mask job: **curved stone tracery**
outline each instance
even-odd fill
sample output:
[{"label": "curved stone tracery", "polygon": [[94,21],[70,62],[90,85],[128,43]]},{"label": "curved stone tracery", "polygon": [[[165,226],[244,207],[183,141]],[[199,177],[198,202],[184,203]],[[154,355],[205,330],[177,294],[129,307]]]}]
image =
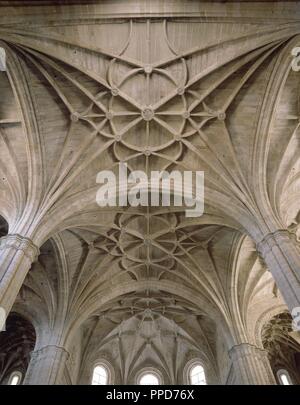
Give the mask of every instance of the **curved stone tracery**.
[{"label": "curved stone tracery", "polygon": [[[166,383],[174,383],[179,377],[180,372],[185,364],[182,359],[187,361],[191,358],[200,358],[207,366],[209,378],[216,381],[216,368],[213,357],[214,347],[210,347],[210,343],[207,339],[214,335],[216,329],[212,322],[195,308],[192,312],[189,302],[185,302],[179,297],[173,297],[169,294],[164,294],[160,291],[144,291],[133,295],[123,296],[115,303],[111,303],[98,314],[96,318],[89,320],[88,327],[92,332],[88,337],[89,341],[83,362],[83,378],[87,378],[89,374],[88,363],[103,359],[111,360],[113,358],[116,369],[125,383],[134,383],[136,370],[149,366],[155,367],[162,372]],[[209,359],[203,350],[212,350]],[[123,364],[122,358],[126,357],[126,352],[131,354]],[[110,331],[103,334],[103,328]],[[196,338],[201,335],[201,342]]]},{"label": "curved stone tracery", "polygon": [[[70,115],[69,128],[66,140],[67,144],[61,152],[60,164],[56,169],[48,186],[46,197],[55,204],[59,204],[63,194],[57,191],[58,186],[71,196],[70,191],[79,191],[75,183],[77,176],[92,176],[90,164],[82,163],[84,157],[95,166],[104,169],[113,168],[116,162],[126,162],[131,170],[138,169],[155,170],[162,169],[197,170],[202,169],[206,172],[207,194],[207,205],[214,204],[210,196],[210,189],[222,194],[224,199],[230,189],[238,205],[247,203],[253,216],[253,210],[257,212],[257,208],[253,203],[253,192],[240,167],[242,163],[234,152],[236,145],[230,129],[231,116],[226,116],[226,110],[230,109],[236,98],[250,79],[283,44],[279,39],[270,42],[262,47],[244,54],[235,59],[223,59],[220,65],[207,66],[199,74],[195,69],[201,61],[202,53],[209,48],[195,48],[191,53],[175,51],[168,36],[168,23],[165,19],[160,23],[147,20],[144,24],[132,22],[125,48],[121,50],[118,58],[99,53],[99,58],[104,60],[96,75],[89,70],[85,70],[85,75],[76,71],[76,63],[72,68],[61,62],[21,44],[15,48],[39,73],[40,78],[53,89]],[[145,68],[133,66],[124,55],[132,54],[137,40],[137,32],[148,39],[149,46],[147,51],[138,55],[140,67],[145,63]],[[149,33],[154,29],[164,33],[160,49],[154,52],[156,44]],[[166,62],[159,63],[160,54],[165,56],[167,48],[170,55]],[[81,145],[78,151],[74,153],[74,143],[79,141]],[[226,153],[218,149],[220,138]],[[85,48],[86,56],[91,57],[91,51]],[[104,158],[104,166],[99,167],[99,160]],[[40,210],[45,212],[49,204]],[[78,95],[74,100],[74,90]],[[191,64],[194,58],[196,65]]]},{"label": "curved stone tracery", "polygon": [[291,323],[291,318],[289,314],[285,312],[273,317],[265,326],[262,332],[263,345],[268,351],[269,357],[274,370],[285,369],[289,371],[295,384],[299,383],[299,342],[293,338],[297,338],[297,333],[293,335]]},{"label": "curved stone tracery", "polygon": [[[36,365],[47,355],[53,360],[49,367],[48,383],[89,381],[89,365],[100,356],[115,364],[117,382],[133,383],[137,367],[148,366],[153,359],[168,383],[182,382],[183,363],[198,357],[207,364],[208,382],[235,383],[236,374],[245,375],[244,365],[236,364],[249,353],[262,353],[261,340],[257,335],[263,313],[284,308],[284,299],[291,308],[297,301],[299,270],[297,258],[299,239],[299,75],[290,69],[290,51],[299,41],[299,20],[271,20],[267,23],[251,17],[211,16],[204,19],[196,13],[193,17],[143,14],[132,18],[115,16],[110,20],[88,16],[80,8],[67,24],[60,14],[58,20],[38,23],[11,23],[0,18],[0,39],[7,52],[9,72],[0,72],[0,90],[4,97],[0,104],[0,214],[7,218],[8,226],[0,224],[0,235],[19,235],[41,252],[36,262],[25,266],[22,258],[14,259],[3,242],[3,264],[11,262],[23,272],[14,289],[21,289],[13,308],[34,319],[37,336],[35,352]],[[119,162],[127,163],[129,171],[143,170],[148,174],[153,170],[202,170],[205,174],[205,214],[198,218],[185,218],[183,207],[99,207],[96,203],[96,174],[102,170],[117,171]],[[254,384],[261,379],[271,383],[270,369],[249,376]],[[28,381],[38,378],[39,370],[30,368]],[[3,301],[8,308],[14,303],[5,291]],[[282,280],[283,269],[288,269],[292,279]],[[228,352],[237,354],[237,363],[230,363]],[[295,285],[294,291],[286,293],[282,286]],[[281,264],[280,271],[273,271],[274,261]],[[110,342],[119,353],[113,358]],[[32,257],[24,246],[22,256]],[[281,245],[287,246],[283,253],[276,248]],[[130,359],[124,359],[130,344]],[[184,355],[179,354],[179,345],[184,346]],[[138,357],[144,350],[145,354],[140,363]],[[170,352],[164,354],[164,347],[170,347]]]}]

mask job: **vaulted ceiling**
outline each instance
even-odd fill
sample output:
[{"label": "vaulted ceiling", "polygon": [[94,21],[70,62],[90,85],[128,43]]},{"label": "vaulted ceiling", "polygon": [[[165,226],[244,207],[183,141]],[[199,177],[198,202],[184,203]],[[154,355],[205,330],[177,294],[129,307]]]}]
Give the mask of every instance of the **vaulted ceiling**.
[{"label": "vaulted ceiling", "polygon": [[[0,72],[0,199],[0,214],[8,221],[9,232],[27,235],[38,245],[42,245],[40,257],[29,273],[15,306],[35,323],[38,336],[53,334],[53,339],[72,339],[79,329],[82,341],[88,348],[81,354],[82,359],[95,357],[101,341],[101,350],[110,352],[109,342],[119,348],[118,357],[122,356],[122,346],[134,345],[126,364],[119,361],[119,371],[128,382],[138,362],[147,362],[149,347],[171,382],[176,379],[176,365],[165,367],[161,348],[168,345],[168,340],[179,341],[182,351],[205,353],[214,370],[223,362],[217,346],[218,332],[230,347],[241,335],[254,343],[256,323],[265,310],[285,307],[273,279],[256,253],[255,245],[266,232],[282,227],[299,228],[300,168],[299,150],[300,75],[290,69],[290,51],[299,39],[299,23],[291,20],[263,23],[251,19],[205,23],[202,18],[186,19],[182,18],[98,19],[66,21],[49,17],[50,21],[31,24],[0,21],[0,45],[7,49],[8,73]],[[148,174],[153,170],[202,170],[205,174],[205,214],[198,218],[186,218],[183,207],[100,207],[96,204],[97,172],[104,170],[117,171],[119,162],[127,163],[129,170],[143,170]],[[205,337],[200,342],[195,338],[199,333]]]}]

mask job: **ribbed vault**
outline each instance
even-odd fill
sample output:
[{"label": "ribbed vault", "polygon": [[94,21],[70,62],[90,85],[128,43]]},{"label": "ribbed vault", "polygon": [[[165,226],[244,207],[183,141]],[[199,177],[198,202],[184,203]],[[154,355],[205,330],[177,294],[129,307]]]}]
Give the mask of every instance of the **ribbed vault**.
[{"label": "ribbed vault", "polygon": [[[299,78],[295,71],[288,74],[289,66],[278,63],[292,46],[297,28],[281,26],[273,30],[260,28],[259,34],[252,26],[239,27],[247,32],[248,39],[245,46],[242,33],[222,32],[222,43],[195,43],[208,34],[204,25],[173,20],[149,21],[129,22],[117,25],[122,31],[122,42],[117,35],[107,50],[101,42],[108,33],[113,37],[113,24],[93,25],[88,28],[98,42],[98,50],[80,42],[71,43],[73,27],[62,27],[54,33],[41,27],[33,32],[27,27],[14,32],[15,28],[1,28],[11,62],[13,87],[28,86],[28,96],[23,105],[23,114],[30,114],[33,106],[36,124],[32,117],[28,131],[35,130],[36,146],[30,148],[30,139],[23,143],[23,152],[36,180],[30,188],[28,184],[27,171],[22,169],[14,157],[6,170],[12,175],[16,169],[21,184],[9,185],[16,189],[15,194],[28,191],[28,198],[19,198],[7,190],[11,207],[4,205],[3,210],[11,210],[10,221],[12,227],[29,227],[28,231],[41,241],[61,229],[83,223],[94,223],[97,217],[95,201],[97,171],[106,169],[117,170],[117,162],[126,162],[130,170],[142,169],[149,173],[152,169],[205,170],[206,212],[215,218],[221,216],[224,223],[240,227],[258,238],[261,231],[293,220],[297,213],[296,206],[287,218],[281,214],[282,201],[288,198],[290,187],[297,193],[298,187],[298,148],[299,91],[289,98],[290,88],[299,88]],[[14,212],[24,212],[27,203],[26,211],[36,210],[34,224],[25,226],[23,218],[14,218]],[[273,219],[266,224],[263,219],[264,210],[273,211]],[[21,61],[22,71],[15,72],[14,64]],[[181,42],[177,42],[177,34],[186,30]],[[213,25],[209,27],[217,38],[217,27]],[[139,48],[138,44],[146,42],[148,47]],[[278,105],[275,111],[267,111],[273,105]],[[279,85],[276,76],[285,78]],[[282,113],[282,108],[288,109],[288,115]],[[8,119],[9,113],[4,113],[4,119]],[[280,136],[280,149],[276,147]],[[11,148],[16,149],[12,138]],[[261,153],[267,144],[266,154]]]},{"label": "ribbed vault", "polygon": [[291,375],[295,384],[299,383],[299,376],[300,342],[296,340],[297,338],[297,333],[293,332],[292,325],[292,320],[290,314],[287,312],[283,312],[273,317],[264,327],[262,334],[263,345],[268,350],[270,361],[274,370],[286,369]]},{"label": "ribbed vault", "polygon": [[[37,24],[0,22],[0,40],[7,53],[8,72],[0,72],[0,213],[8,221],[8,227],[0,222],[0,237],[8,232],[25,236],[41,247],[41,253],[29,272],[14,307],[34,322],[37,335],[36,350],[46,344],[66,347],[69,354],[68,382],[87,381],[89,364],[104,355],[115,363],[119,379],[126,383],[133,382],[135,369],[154,362],[170,383],[178,381],[178,371],[191,356],[200,357],[209,367],[212,381],[225,383],[230,369],[229,348],[242,342],[258,344],[257,329],[264,313],[285,306],[271,275],[256,250],[256,246],[267,233],[284,228],[299,233],[300,161],[299,157],[300,75],[290,69],[290,51],[299,41],[299,24],[295,21],[261,24],[252,20],[236,20],[235,24],[213,21],[204,24],[201,18],[132,18],[99,19]],[[205,171],[205,214],[197,218],[186,218],[183,207],[100,207],[96,204],[97,172],[106,170],[118,171],[118,163],[126,163],[129,171],[143,170],[149,175],[152,170]],[[162,349],[170,346],[170,353],[164,354]],[[132,347],[129,358],[124,348]],[[83,349],[76,352],[77,342]]]},{"label": "ribbed vault", "polygon": [[35,335],[35,331],[31,323],[16,313],[12,313],[8,318],[6,324],[6,330],[1,332],[0,339],[0,384],[6,384],[12,372],[18,370],[24,378],[30,358],[30,352],[34,349],[36,336]]}]

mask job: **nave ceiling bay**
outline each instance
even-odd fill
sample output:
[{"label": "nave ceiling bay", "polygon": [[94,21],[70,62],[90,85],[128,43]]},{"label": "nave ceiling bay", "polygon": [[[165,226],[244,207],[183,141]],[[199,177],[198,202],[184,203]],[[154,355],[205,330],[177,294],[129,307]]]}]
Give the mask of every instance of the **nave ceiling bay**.
[{"label": "nave ceiling bay", "polygon": [[[1,92],[4,96],[1,105],[1,150],[0,154],[1,188],[1,214],[8,220],[10,232],[28,236],[39,246],[52,235],[64,229],[82,225],[101,224],[127,207],[99,208],[96,203],[96,174],[102,170],[116,170],[119,162],[127,163],[129,170],[143,170],[148,174],[153,170],[203,170],[205,174],[205,215],[201,218],[190,219],[191,224],[216,223],[245,232],[259,242],[265,234],[294,224],[299,208],[299,75],[290,69],[290,52],[298,40],[298,27],[292,24],[264,27],[240,23],[220,29],[218,23],[208,25],[172,19],[127,21],[74,26],[36,27],[34,31],[28,26],[17,27],[1,25],[0,36],[8,58],[8,76],[1,72]],[[174,207],[162,209],[183,215],[183,208]]]},{"label": "nave ceiling bay", "polygon": [[[102,356],[114,363],[119,382],[134,383],[135,371],[153,363],[162,374],[164,382],[179,382],[183,364],[194,357],[200,358],[206,366],[208,382],[226,383],[231,365],[227,351],[244,343],[262,349],[266,343],[273,348],[273,341],[264,327],[268,320],[287,310],[284,289],[273,278],[275,272],[256,250],[265,236],[280,230],[287,230],[299,237],[300,158],[299,149],[300,95],[300,75],[291,69],[291,51],[300,41],[299,23],[280,20],[266,24],[238,18],[233,23],[183,18],[126,18],[89,21],[58,21],[48,24],[42,18],[39,24],[5,22],[0,18],[0,45],[6,49],[8,70],[0,73],[0,236],[18,234],[34,245],[36,261],[22,266],[24,278],[14,283],[14,291],[20,291],[15,302],[8,289],[0,291],[5,306],[31,321],[36,331],[35,353],[51,347],[58,347],[63,357],[68,353],[70,380],[90,382],[88,371],[93,361]],[[118,163],[126,163],[129,171],[142,170],[149,176],[152,170],[205,171],[205,211],[203,217],[187,218],[184,207],[99,207],[96,203],[97,173],[104,170],[118,171]],[[289,250],[290,260],[275,271],[281,274],[294,260],[297,248]],[[14,282],[20,265],[6,270]],[[288,290],[291,306],[296,301]],[[296,295],[299,284],[292,284]]]}]

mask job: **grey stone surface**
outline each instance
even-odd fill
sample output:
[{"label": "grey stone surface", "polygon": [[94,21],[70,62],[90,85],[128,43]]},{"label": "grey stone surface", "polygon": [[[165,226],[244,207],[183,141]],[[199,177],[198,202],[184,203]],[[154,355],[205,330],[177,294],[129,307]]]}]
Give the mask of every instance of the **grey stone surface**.
[{"label": "grey stone surface", "polygon": [[[94,365],[102,363],[108,368],[110,383],[135,384],[139,371],[154,368],[165,384],[188,383],[187,365],[198,361],[204,367],[208,384],[275,384],[278,367],[287,367],[294,383],[299,383],[299,371],[294,363],[284,364],[274,362],[274,347],[283,352],[281,358],[290,358],[299,351],[299,342],[291,332],[291,319],[279,316],[300,305],[299,203],[300,199],[299,96],[300,74],[291,69],[292,49],[300,44],[300,2],[265,2],[131,1],[113,0],[88,4],[58,4],[51,2],[33,6],[30,2],[0,2],[0,45],[7,54],[7,72],[0,72],[0,241],[0,305],[7,313],[16,312],[30,321],[36,330],[36,342],[24,384],[90,384]],[[102,170],[117,170],[117,162],[126,162],[131,170],[196,170],[205,172],[205,214],[197,218],[186,218],[183,207],[99,207],[96,203],[96,174]],[[4,369],[0,369],[0,384],[9,381]],[[280,331],[282,345],[277,345],[275,329]]]}]

